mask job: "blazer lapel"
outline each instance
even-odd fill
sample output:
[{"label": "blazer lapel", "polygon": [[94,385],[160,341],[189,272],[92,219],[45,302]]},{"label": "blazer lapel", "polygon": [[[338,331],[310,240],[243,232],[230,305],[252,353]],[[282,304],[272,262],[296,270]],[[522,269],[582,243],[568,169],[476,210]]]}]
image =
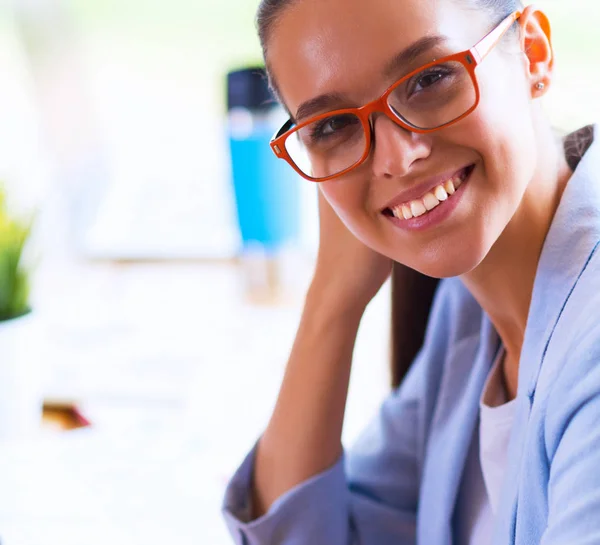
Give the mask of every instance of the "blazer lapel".
[{"label": "blazer lapel", "polygon": [[489,320],[484,314],[480,339],[471,338],[469,342],[460,343],[449,357],[445,367],[444,375],[432,424],[433,433],[431,434],[426,454],[421,487],[421,501],[417,532],[419,544],[451,545],[453,538],[452,522],[458,491],[475,426],[478,421],[479,403],[484,383],[499,346],[499,339]]},{"label": "blazer lapel", "polygon": [[538,266],[520,361],[517,409],[508,452],[509,465],[507,469],[494,539],[496,544],[507,545],[514,543],[516,533],[518,493],[529,416],[535,400],[536,387],[545,355],[566,303],[574,290],[577,282],[600,238],[600,185],[597,174],[600,170],[600,142],[596,140],[583,158],[566,187],[545,242]]}]

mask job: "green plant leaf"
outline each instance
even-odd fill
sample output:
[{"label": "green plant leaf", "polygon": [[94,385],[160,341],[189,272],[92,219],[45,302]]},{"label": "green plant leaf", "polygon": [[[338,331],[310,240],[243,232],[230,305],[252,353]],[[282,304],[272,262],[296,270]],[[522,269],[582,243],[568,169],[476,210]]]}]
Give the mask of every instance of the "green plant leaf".
[{"label": "green plant leaf", "polygon": [[29,310],[30,282],[31,271],[23,264],[23,254],[31,232],[32,220],[24,220],[11,216],[8,210],[6,194],[0,183],[0,321],[12,319],[26,314]]}]

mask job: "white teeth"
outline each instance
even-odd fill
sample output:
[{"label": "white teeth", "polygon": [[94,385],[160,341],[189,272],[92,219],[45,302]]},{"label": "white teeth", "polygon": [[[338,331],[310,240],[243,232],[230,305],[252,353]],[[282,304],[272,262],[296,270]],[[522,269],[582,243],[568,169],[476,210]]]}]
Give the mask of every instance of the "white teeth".
[{"label": "white teeth", "polygon": [[444,189],[446,190],[447,194],[451,196],[452,195],[454,194],[456,190],[453,180],[448,180],[444,185]]},{"label": "white teeth", "polygon": [[444,187],[440,185],[440,186],[436,187],[434,193],[437,199],[442,202],[447,200],[448,198],[448,194],[444,188]]},{"label": "white teeth", "polygon": [[428,211],[432,210],[433,209],[440,204],[440,202],[436,196],[432,193],[427,193],[423,198],[423,203]]},{"label": "white teeth", "polygon": [[464,181],[460,175],[456,175],[451,179],[438,186],[432,191],[428,193],[421,198],[406,204],[397,206],[392,209],[392,213],[396,218],[401,219],[409,220],[415,217],[419,217],[434,209],[455,193]]},{"label": "white teeth", "polygon": [[419,217],[423,215],[427,212],[427,209],[421,200],[417,200],[410,202],[410,206],[413,216],[415,217]]}]

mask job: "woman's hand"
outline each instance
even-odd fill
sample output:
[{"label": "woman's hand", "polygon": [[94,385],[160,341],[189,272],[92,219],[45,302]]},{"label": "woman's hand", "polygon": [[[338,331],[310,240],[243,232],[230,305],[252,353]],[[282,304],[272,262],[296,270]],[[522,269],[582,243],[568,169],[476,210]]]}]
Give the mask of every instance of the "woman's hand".
[{"label": "woman's hand", "polygon": [[362,312],[389,276],[392,268],[392,260],[374,251],[361,242],[348,230],[319,190],[320,241],[316,268],[312,286],[321,294],[326,292],[334,296],[334,301],[348,309],[355,309]]}]

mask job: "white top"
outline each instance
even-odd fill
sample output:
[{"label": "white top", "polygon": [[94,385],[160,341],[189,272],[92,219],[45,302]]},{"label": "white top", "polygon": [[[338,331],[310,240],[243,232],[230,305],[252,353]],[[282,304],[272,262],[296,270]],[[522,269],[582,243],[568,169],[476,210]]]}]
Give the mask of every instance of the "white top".
[{"label": "white top", "polygon": [[494,521],[500,498],[505,470],[507,466],[507,450],[514,417],[516,399],[509,402],[502,374],[502,364],[505,350],[501,350],[486,381],[480,402],[480,419],[478,433],[476,433],[469,452],[459,498],[460,511],[461,515],[458,521],[458,544],[463,545],[486,545],[492,542]]}]

